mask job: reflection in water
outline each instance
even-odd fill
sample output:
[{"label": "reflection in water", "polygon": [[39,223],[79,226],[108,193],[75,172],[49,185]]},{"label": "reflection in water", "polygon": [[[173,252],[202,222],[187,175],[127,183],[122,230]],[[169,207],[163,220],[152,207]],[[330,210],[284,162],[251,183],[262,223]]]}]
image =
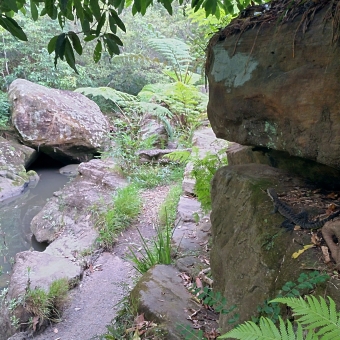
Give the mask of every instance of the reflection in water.
[{"label": "reflection in water", "polygon": [[16,253],[32,248],[39,251],[44,251],[44,245],[38,243],[32,236],[30,225],[32,219],[44,206],[48,198],[52,197],[53,192],[60,190],[69,180],[69,178],[57,172],[61,166],[50,168],[37,167],[35,163],[32,169],[36,171],[41,178],[35,188],[27,188],[25,192],[21,195],[0,203],[0,267],[3,267],[4,274],[0,276],[0,289],[6,286],[14,257]]}]

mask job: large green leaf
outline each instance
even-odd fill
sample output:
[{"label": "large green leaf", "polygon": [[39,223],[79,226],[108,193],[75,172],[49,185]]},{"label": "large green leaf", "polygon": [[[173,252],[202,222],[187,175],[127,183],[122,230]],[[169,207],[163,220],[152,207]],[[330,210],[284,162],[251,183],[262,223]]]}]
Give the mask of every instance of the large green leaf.
[{"label": "large green leaf", "polygon": [[93,57],[93,61],[94,59],[95,63],[98,63],[101,58],[102,50],[102,44],[101,40],[98,40],[94,50]]},{"label": "large green leaf", "polygon": [[30,0],[30,9],[32,18],[35,22],[37,20],[39,15],[37,6],[34,0]]},{"label": "large green leaf", "polygon": [[0,16],[0,24],[3,28],[9,32],[14,36],[23,41],[27,41],[27,37],[23,30],[22,29],[15,20],[9,17],[5,16]]},{"label": "large green leaf", "polygon": [[78,74],[78,72],[75,65],[75,58],[72,45],[71,44],[68,38],[66,38],[65,43],[65,51],[64,53],[66,61],[71,68]]}]

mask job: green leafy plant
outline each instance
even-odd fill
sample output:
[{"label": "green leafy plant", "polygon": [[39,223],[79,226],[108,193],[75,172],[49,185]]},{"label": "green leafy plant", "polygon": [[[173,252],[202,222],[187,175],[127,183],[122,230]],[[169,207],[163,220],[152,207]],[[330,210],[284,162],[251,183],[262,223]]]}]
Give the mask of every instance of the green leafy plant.
[{"label": "green leafy plant", "polygon": [[41,325],[47,320],[56,322],[60,320],[60,315],[61,311],[68,299],[69,284],[67,278],[64,278],[53,281],[48,291],[38,287],[34,289],[31,289],[29,284],[27,290],[24,296],[22,304],[25,309],[28,313],[32,315],[30,325],[35,331],[38,324]]},{"label": "green leafy plant", "polygon": [[149,244],[138,229],[137,230],[140,236],[142,244],[142,251],[137,254],[137,250],[130,248],[131,258],[135,265],[134,267],[141,273],[144,273],[153,266],[157,264],[171,264],[172,261],[171,256],[171,242],[172,234],[171,229],[168,224],[165,228],[157,227],[156,230],[156,236]]},{"label": "green leafy plant", "polygon": [[181,126],[182,129],[191,125],[194,125],[204,117],[208,100],[208,96],[200,91],[197,87],[177,81],[177,82],[166,84],[149,84],[143,87],[143,89],[138,93],[138,97],[143,101],[153,101],[160,104],[164,103],[176,118],[176,124]]},{"label": "green leafy plant", "polygon": [[183,166],[176,164],[167,164],[166,166],[157,164],[154,165],[150,164],[145,164],[134,167],[128,175],[129,179],[138,185],[143,188],[152,188],[161,185],[167,185],[182,179],[184,170]]},{"label": "green leafy plant", "polygon": [[131,184],[123,188],[118,189],[113,198],[113,207],[103,214],[103,216],[98,223],[99,227],[99,232],[98,243],[105,248],[110,249],[113,245],[119,232],[125,229],[138,215],[140,211],[142,202],[139,193],[139,189],[135,184]]},{"label": "green leafy plant", "polygon": [[[290,281],[285,283],[282,287],[279,293],[276,298],[289,297],[298,297],[305,294],[309,291],[315,289],[316,286],[325,282],[329,279],[329,275],[321,273],[317,271],[314,271],[307,274],[305,273],[301,273],[296,283]],[[261,317],[265,316],[275,322],[279,321],[279,316],[281,311],[278,303],[271,302],[267,300],[260,306],[258,306],[259,317],[253,318],[252,321],[255,322],[259,322],[260,318]]]},{"label": "green leafy plant", "polygon": [[[232,307],[227,308],[227,300],[220,292],[216,292],[212,289],[208,287],[204,287],[203,289],[199,287],[193,287],[191,290],[193,294],[197,296],[198,299],[201,299],[203,304],[210,306],[214,308],[215,312],[223,314],[228,314],[232,312],[237,308],[236,305],[230,306]],[[231,324],[236,322],[239,316],[239,315],[235,313],[232,318],[231,317],[227,322]]]},{"label": "green leafy plant", "polygon": [[183,340],[203,340],[207,338],[205,338],[202,330],[197,330],[192,328],[190,325],[178,324],[177,327],[183,338]]},{"label": "green leafy plant", "polygon": [[200,75],[193,73],[190,69],[192,62],[193,64],[194,58],[190,54],[190,49],[189,45],[182,41],[178,39],[170,38],[153,38],[148,41],[148,45],[155,51],[162,56],[166,66],[168,66],[162,71],[168,76],[175,81],[180,82],[184,84],[192,84],[196,82],[200,79]]},{"label": "green leafy plant", "polygon": [[197,197],[201,204],[202,208],[205,212],[211,210],[211,197],[210,193],[211,189],[211,181],[215,173],[220,167],[228,164],[226,155],[225,154],[225,149],[223,149],[214,154],[208,153],[202,158],[199,157],[197,149],[194,151],[195,153],[192,160],[193,162],[193,169],[191,174],[195,179],[195,185],[194,189]]},{"label": "green leafy plant", "polygon": [[306,299],[299,297],[295,297],[277,298],[271,301],[274,303],[285,303],[291,308],[295,319],[296,327],[288,319],[285,323],[281,317],[279,319],[279,326],[276,326],[273,321],[268,318],[262,317],[260,319],[259,325],[249,320],[223,335],[218,338],[221,339],[234,338],[244,340],[261,340],[265,339],[286,340],[328,340],[340,338],[340,318],[334,300],[328,297],[328,302],[322,297],[317,298],[313,296],[306,296]]},{"label": "green leafy plant", "polygon": [[10,113],[9,111],[10,105],[8,101],[7,95],[8,94],[1,91],[0,92],[0,127],[5,127],[8,125]]},{"label": "green leafy plant", "polygon": [[182,184],[180,181],[180,183],[173,185],[170,189],[164,201],[161,205],[159,209],[158,216],[160,226],[164,226],[168,225],[172,226],[175,222],[177,213],[177,208],[181,193],[182,193]]}]

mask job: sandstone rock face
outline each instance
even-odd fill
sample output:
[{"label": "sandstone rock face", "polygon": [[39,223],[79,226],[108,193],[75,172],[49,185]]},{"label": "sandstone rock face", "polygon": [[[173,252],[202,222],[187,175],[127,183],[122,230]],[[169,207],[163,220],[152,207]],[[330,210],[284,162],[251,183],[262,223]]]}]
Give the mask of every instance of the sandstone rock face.
[{"label": "sandstone rock face", "polygon": [[[265,165],[249,164],[223,167],[216,172],[212,185],[212,211],[211,215],[212,231],[211,267],[214,280],[214,290],[220,292],[227,298],[228,306],[235,305],[240,316],[240,323],[257,315],[257,306],[263,304],[264,300],[274,298],[285,283],[289,281],[296,281],[304,267],[310,267],[326,268],[320,260],[321,251],[309,251],[302,254],[296,259],[292,259],[292,254],[301,249],[303,244],[310,244],[310,233],[294,231],[294,235],[279,228],[280,224],[285,219],[279,214],[272,214],[273,205],[265,191],[269,187],[276,187],[278,192],[287,191],[304,183],[283,171]],[[220,318],[220,326],[224,332],[229,328],[228,322],[229,316],[224,314]],[[337,300],[339,295],[336,290],[328,294]]]},{"label": "sandstone rock face", "polygon": [[[195,304],[191,301],[191,295],[184,286],[177,270],[173,267],[169,265],[157,265],[147,271],[138,282],[131,293],[132,298],[136,301],[138,300],[139,304],[138,310],[139,314],[144,313],[146,320],[151,320],[154,322],[163,324],[167,332],[160,338],[168,340],[179,340],[183,339],[183,335],[180,330],[180,326],[184,327],[192,324],[188,321],[185,309],[195,308]],[[178,304],[184,307],[185,308],[178,308]]]},{"label": "sandstone rock face", "polygon": [[37,182],[39,178],[35,172],[33,171],[26,172],[25,167],[32,163],[37,156],[37,152],[33,149],[23,145],[19,144],[14,141],[9,141],[1,137],[0,138],[0,202],[7,199],[21,194],[30,183]]},{"label": "sandstone rock face", "polygon": [[154,138],[154,141],[153,146],[158,148],[166,146],[168,143],[168,137],[169,139],[168,133],[164,124],[158,119],[150,114],[143,117],[141,124],[140,132],[142,140],[145,140],[149,138]]},{"label": "sandstone rock face", "polygon": [[[301,14],[292,21],[278,26],[275,19],[242,33],[227,36],[228,27],[214,36],[210,42],[207,63],[207,73],[209,81],[209,93],[208,116],[216,136],[245,145],[266,147],[288,152],[289,154],[305,158],[340,169],[340,85],[339,81],[340,69],[340,52],[332,42],[332,21],[324,21],[328,6],[316,13],[305,34],[302,33]],[[245,18],[243,22],[252,18]]]},{"label": "sandstone rock face", "polygon": [[74,161],[79,162],[89,160],[99,151],[103,150],[108,140],[107,136],[109,129],[108,123],[97,105],[93,101],[78,93],[47,88],[22,79],[17,79],[10,84],[9,93],[9,99],[12,105],[12,122],[18,132],[23,143],[47,154],[51,157],[66,162]]}]

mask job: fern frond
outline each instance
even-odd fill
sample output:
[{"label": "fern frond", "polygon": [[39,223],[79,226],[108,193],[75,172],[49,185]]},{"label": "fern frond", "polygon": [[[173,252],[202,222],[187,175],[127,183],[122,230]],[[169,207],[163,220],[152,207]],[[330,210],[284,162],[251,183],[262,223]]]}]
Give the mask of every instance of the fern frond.
[{"label": "fern frond", "polygon": [[156,38],[151,38],[153,39],[149,39],[148,44],[152,49],[162,55],[167,61],[171,65],[175,65],[177,64],[182,65],[186,65],[193,61],[194,58],[190,55],[190,46],[181,40],[172,38],[164,38],[160,39]]},{"label": "fern frond", "polygon": [[185,163],[189,160],[191,153],[190,151],[186,150],[176,150],[166,155],[165,157],[169,159],[174,162]]},{"label": "fern frond", "polygon": [[158,59],[154,58],[150,58],[141,53],[121,53],[123,54],[113,56],[112,59],[115,62],[119,62],[123,63],[136,65],[137,64],[147,64],[151,62],[153,62],[151,63],[159,62]]},{"label": "fern frond", "polygon": [[340,339],[340,322],[334,301],[329,296],[329,306],[323,297],[319,297],[319,301],[315,296],[306,296],[307,302],[302,297],[296,298],[278,298],[271,301],[274,302],[286,303],[293,311],[293,315],[299,317],[298,322],[306,327],[306,329],[313,329],[318,328],[316,335],[322,335],[322,340],[335,339]]},{"label": "fern frond", "polygon": [[88,87],[84,87],[82,88],[78,88],[73,92],[78,92],[83,94],[86,96],[90,95],[95,96],[101,96],[104,98],[113,102],[118,106],[125,106],[127,102],[138,102],[138,97],[129,94],[124,92],[119,91],[109,87],[100,87],[94,88]]},{"label": "fern frond", "polygon": [[[251,321],[248,321],[240,325],[223,335],[217,339],[225,339],[232,338],[244,340],[304,340],[303,329],[298,323],[297,331],[295,334],[292,323],[288,320],[286,324],[280,317],[279,320],[279,330],[275,325],[271,319],[262,317],[260,319],[259,325]],[[311,340],[317,340],[314,334],[310,333],[306,339]]]}]

